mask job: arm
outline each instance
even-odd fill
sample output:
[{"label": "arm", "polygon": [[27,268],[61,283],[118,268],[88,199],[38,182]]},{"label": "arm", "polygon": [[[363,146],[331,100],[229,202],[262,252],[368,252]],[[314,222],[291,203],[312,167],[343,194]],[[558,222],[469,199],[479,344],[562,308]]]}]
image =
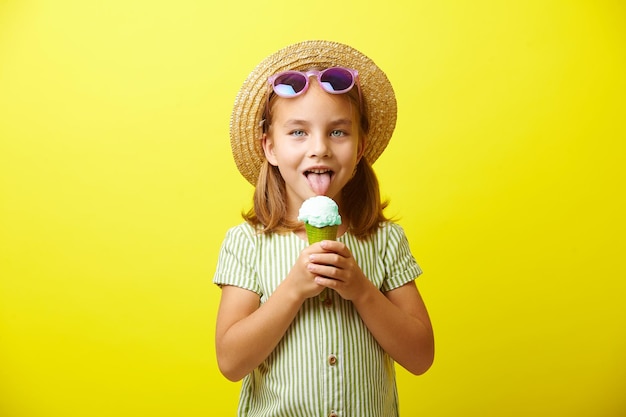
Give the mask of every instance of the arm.
[{"label": "arm", "polygon": [[424,303],[413,281],[384,294],[368,280],[358,266],[347,247],[339,242],[324,241],[321,246],[329,252],[325,254],[311,254],[309,270],[318,275],[316,283],[334,289],[344,298],[352,301],[360,316],[374,337],[384,350],[397,362],[413,374],[422,374],[428,370],[434,360],[434,340],[432,326]]},{"label": "arm", "polygon": [[370,331],[385,351],[397,362],[410,372],[417,375],[422,374],[428,370],[434,361],[434,342],[433,331],[428,314],[422,299],[413,281],[402,286],[383,294],[371,284],[371,289],[365,291],[353,301],[358,312]]},{"label": "arm", "polygon": [[264,361],[275,348],[289,327],[304,301],[308,298],[319,294],[324,288],[314,282],[314,276],[306,268],[307,260],[312,251],[310,247],[304,250],[289,274],[264,304],[260,305],[259,294],[234,286],[223,286],[216,326],[216,349],[218,365],[224,376],[233,381],[239,380],[248,374]]}]

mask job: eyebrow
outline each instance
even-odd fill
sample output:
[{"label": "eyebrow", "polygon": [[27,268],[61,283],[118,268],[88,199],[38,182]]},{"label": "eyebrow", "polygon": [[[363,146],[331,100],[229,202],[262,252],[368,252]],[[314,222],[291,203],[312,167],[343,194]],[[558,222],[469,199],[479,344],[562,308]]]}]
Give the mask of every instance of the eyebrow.
[{"label": "eyebrow", "polygon": [[[305,126],[311,124],[310,121],[302,119],[287,119],[283,125],[286,126]],[[329,123],[329,126],[351,126],[353,122],[351,119],[345,118],[334,120]]]},{"label": "eyebrow", "polygon": [[285,126],[289,126],[296,125],[298,126],[310,124],[306,120],[300,119],[288,119],[282,124]]},{"label": "eyebrow", "polygon": [[331,125],[338,126],[345,125],[349,125],[350,127],[353,123],[352,119],[347,119],[343,118],[345,119],[339,119],[332,122]]}]

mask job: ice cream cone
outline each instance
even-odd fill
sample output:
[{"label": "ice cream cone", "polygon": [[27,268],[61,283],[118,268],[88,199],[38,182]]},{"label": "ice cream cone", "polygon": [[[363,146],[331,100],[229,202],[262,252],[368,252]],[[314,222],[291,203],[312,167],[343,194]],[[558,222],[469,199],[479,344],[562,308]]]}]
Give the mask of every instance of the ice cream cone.
[{"label": "ice cream cone", "polygon": [[[305,200],[299,210],[298,220],[304,222],[309,245],[325,240],[336,240],[339,226],[341,223],[341,217],[338,212],[338,206],[331,198],[320,195]],[[325,288],[320,294],[320,299],[326,304],[327,300],[332,302],[328,294],[328,288]]]},{"label": "ice cream cone", "polygon": [[[338,225],[327,226],[323,227],[316,227],[309,224],[305,222],[305,227],[307,234],[308,241],[309,245],[324,240],[336,240],[337,237]],[[326,301],[328,297],[328,290],[326,287],[320,294],[321,301]]]},{"label": "ice cream cone", "polygon": [[327,226],[323,227],[316,227],[309,224],[305,222],[305,227],[307,235],[309,245],[324,240],[336,240],[337,237],[338,225]]}]

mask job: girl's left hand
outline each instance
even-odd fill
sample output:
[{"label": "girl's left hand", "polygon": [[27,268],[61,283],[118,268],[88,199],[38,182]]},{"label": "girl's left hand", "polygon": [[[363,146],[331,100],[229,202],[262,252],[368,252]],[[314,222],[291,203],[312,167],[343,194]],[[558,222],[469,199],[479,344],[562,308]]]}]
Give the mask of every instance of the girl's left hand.
[{"label": "girl's left hand", "polygon": [[367,278],[359,267],[350,250],[342,242],[325,240],[319,243],[322,251],[309,255],[309,263],[307,267],[311,273],[318,275],[315,279],[317,284],[330,288],[338,292],[341,297],[347,300],[352,300],[359,295],[364,293],[366,288],[373,285]]}]

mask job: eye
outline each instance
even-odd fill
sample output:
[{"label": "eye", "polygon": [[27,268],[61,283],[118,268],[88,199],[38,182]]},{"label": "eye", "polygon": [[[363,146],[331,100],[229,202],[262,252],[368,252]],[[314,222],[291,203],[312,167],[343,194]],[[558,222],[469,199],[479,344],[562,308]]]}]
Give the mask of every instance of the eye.
[{"label": "eye", "polygon": [[332,130],[330,134],[333,137],[341,137],[346,135],[346,132],[342,130],[336,129],[334,130]]},{"label": "eye", "polygon": [[290,133],[291,136],[300,137],[304,136],[306,131],[302,130],[294,129],[296,130],[292,130]]}]

